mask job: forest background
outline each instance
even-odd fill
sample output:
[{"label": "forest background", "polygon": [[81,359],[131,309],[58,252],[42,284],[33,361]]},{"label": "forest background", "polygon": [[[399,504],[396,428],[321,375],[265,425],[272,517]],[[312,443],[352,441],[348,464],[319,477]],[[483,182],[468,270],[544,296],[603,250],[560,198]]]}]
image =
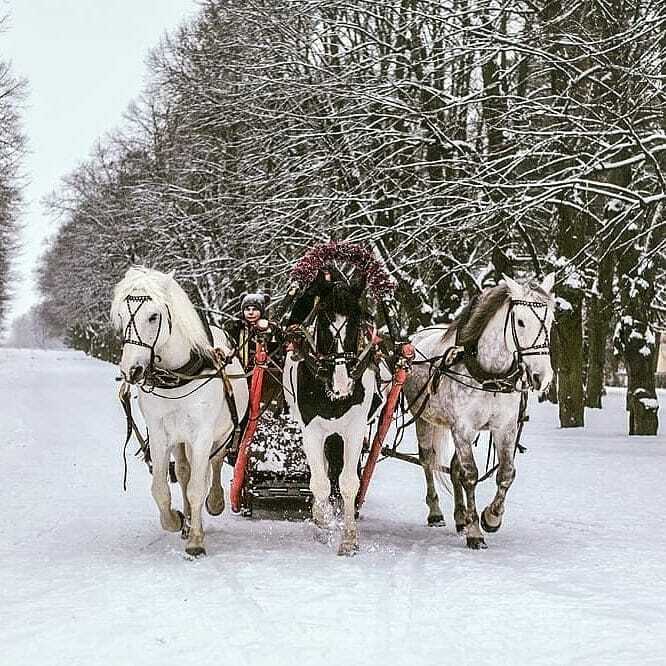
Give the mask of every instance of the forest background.
[{"label": "forest background", "polygon": [[[626,371],[630,434],[656,434],[659,333],[666,325],[665,267],[666,7],[646,0],[574,1],[274,0],[232,1],[204,0],[197,16],[157,45],[149,60],[149,81],[112,134],[101,139],[89,159],[65,177],[46,205],[60,226],[38,268],[42,303],[15,325],[29,327],[100,358],[114,360],[120,347],[108,321],[110,290],[134,262],[172,271],[213,318],[236,314],[239,293],[252,287],[271,291],[278,306],[293,263],[315,244],[330,239],[370,244],[397,281],[396,298],[405,330],[451,321],[464,303],[505,274],[526,281],[557,270],[557,322],[552,349],[558,376],[549,397],[558,401],[561,426],[583,426],[585,407],[601,407],[604,385],[621,367]],[[21,181],[16,176],[24,145],[18,120],[25,85],[0,64],[0,317],[6,304],[20,212]]]}]

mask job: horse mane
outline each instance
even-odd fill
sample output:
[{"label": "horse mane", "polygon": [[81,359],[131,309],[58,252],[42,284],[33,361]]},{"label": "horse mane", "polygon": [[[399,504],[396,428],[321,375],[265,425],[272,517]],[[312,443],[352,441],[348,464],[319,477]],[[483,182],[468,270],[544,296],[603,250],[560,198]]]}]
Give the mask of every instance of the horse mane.
[{"label": "horse mane", "polygon": [[322,310],[330,314],[338,314],[349,317],[356,318],[361,318],[363,314],[363,310],[359,302],[359,297],[352,288],[343,283],[333,282],[325,289],[320,302]]},{"label": "horse mane", "polygon": [[171,317],[172,328],[177,328],[190,348],[207,357],[212,357],[212,351],[206,330],[197,312],[188,296],[172,275],[142,266],[132,266],[114,289],[110,315],[113,326],[117,329],[120,325],[120,314],[126,297],[132,294],[148,296],[162,308],[168,307]]},{"label": "horse mane", "polygon": [[[511,297],[510,288],[505,283],[485,289],[476,298],[466,305],[459,316],[451,324],[443,336],[448,337],[452,332],[457,331],[457,341],[459,345],[465,345],[477,342],[490,320],[496,313]],[[525,295],[526,299],[537,295],[545,304],[552,300],[552,296],[546,292],[538,285],[530,284]]]},{"label": "horse mane", "polygon": [[481,292],[478,297],[467,304],[459,316],[451,324],[444,336],[450,335],[453,331],[457,331],[457,344],[462,345],[470,344],[477,341],[480,337],[488,323],[495,314],[507,301],[510,297],[510,288],[503,283],[494,287],[488,288]]},{"label": "horse mane", "polygon": [[[359,327],[365,313],[359,301],[360,295],[359,290],[341,281],[321,284],[316,295],[320,297],[319,306],[320,313],[325,313],[331,320],[334,315],[341,315],[347,318],[347,331],[344,346],[347,351],[353,351],[356,347]],[[316,337],[317,351],[327,351],[333,341],[327,322],[317,315],[316,324]]]}]

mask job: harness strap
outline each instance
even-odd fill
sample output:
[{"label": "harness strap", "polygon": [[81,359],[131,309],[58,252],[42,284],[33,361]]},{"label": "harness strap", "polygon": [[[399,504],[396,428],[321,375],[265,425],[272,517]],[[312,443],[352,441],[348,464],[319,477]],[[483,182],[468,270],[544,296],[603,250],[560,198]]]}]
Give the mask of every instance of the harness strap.
[{"label": "harness strap", "polygon": [[[233,444],[237,444],[240,437],[240,421],[232,385],[227,375],[223,373],[222,376],[225,400],[229,409],[234,428],[231,437],[234,439]],[[215,451],[210,457],[212,458],[217,451]]]},{"label": "harness strap", "polygon": [[145,463],[152,475],[152,464],[150,456],[149,440],[148,435],[145,440],[132,416],[131,403],[131,392],[128,384],[124,380],[119,389],[118,397],[123,407],[126,417],[127,422],[126,439],[123,446],[124,476],[123,477],[123,490],[127,491],[127,465],[126,450],[132,435],[134,434],[140,446],[137,455],[142,454]]}]

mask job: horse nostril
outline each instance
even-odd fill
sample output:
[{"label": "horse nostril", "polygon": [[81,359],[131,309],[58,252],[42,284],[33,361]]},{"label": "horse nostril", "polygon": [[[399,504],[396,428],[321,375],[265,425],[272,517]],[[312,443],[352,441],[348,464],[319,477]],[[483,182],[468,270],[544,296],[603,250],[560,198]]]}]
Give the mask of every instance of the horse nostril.
[{"label": "horse nostril", "polygon": [[129,375],[129,379],[130,383],[136,383],[142,376],[144,371],[143,367],[139,365],[135,365],[130,368]]}]

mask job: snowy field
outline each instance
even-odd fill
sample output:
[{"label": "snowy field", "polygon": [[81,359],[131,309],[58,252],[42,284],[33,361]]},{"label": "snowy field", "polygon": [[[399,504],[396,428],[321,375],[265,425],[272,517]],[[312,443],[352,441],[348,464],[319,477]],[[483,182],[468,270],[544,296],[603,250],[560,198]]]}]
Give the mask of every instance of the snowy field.
[{"label": "snowy field", "polygon": [[[426,528],[423,479],[418,468],[392,460],[379,464],[360,524],[361,551],[356,558],[339,558],[333,549],[314,542],[305,523],[247,519],[227,513],[206,520],[208,558],[186,561],[179,536],[161,532],[145,466],[132,458],[127,493],[122,493],[124,418],[116,397],[115,368],[73,352],[1,351],[1,505],[6,509],[1,545],[0,616],[2,665],[147,664],[246,665],[317,664],[666,664],[666,438],[627,438],[622,394],[612,390],[602,412],[588,411],[585,430],[559,430],[553,406],[533,404],[524,437],[529,452],[518,459],[518,477],[509,494],[503,529],[487,538],[488,551],[469,551],[454,530],[449,497],[445,498],[448,527]],[[494,488],[487,482],[481,492],[480,507]]]}]

